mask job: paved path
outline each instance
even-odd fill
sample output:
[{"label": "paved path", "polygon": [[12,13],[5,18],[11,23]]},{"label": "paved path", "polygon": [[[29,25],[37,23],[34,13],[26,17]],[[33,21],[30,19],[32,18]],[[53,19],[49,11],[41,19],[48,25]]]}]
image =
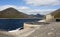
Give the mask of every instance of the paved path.
[{"label": "paved path", "polygon": [[60,37],[60,22],[55,23],[57,22],[53,23],[55,22],[52,23],[48,25],[45,25],[41,27],[32,33],[31,35],[27,36],[28,37]]}]

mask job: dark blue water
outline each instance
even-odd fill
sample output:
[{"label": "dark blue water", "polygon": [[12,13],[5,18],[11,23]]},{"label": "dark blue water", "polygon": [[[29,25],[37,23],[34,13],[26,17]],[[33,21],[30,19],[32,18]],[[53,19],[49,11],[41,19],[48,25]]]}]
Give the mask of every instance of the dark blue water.
[{"label": "dark blue water", "polygon": [[24,24],[23,26],[24,22],[35,22],[41,19],[0,19],[0,28],[1,30],[5,30],[9,31],[10,30],[14,30],[21,27],[23,28]]}]

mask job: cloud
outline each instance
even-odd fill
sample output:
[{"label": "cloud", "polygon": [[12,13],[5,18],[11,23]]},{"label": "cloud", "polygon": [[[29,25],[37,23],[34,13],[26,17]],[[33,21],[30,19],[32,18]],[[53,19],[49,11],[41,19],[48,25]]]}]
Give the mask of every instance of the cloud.
[{"label": "cloud", "polygon": [[0,6],[0,11],[1,11],[10,7],[14,8],[21,12],[26,13],[28,12],[30,8],[25,6],[21,6],[9,5],[2,5],[4,6]]},{"label": "cloud", "polygon": [[2,5],[4,6],[0,6],[0,10],[3,10],[10,7],[18,9],[29,9],[29,8],[25,6],[21,6],[9,5]]},{"label": "cloud", "polygon": [[16,6],[12,5],[2,5],[4,6],[0,6],[0,11],[10,7],[16,8]]},{"label": "cloud", "polygon": [[28,14],[38,14],[36,13],[42,14],[46,14],[51,12],[52,11],[57,10],[55,9],[47,9],[43,10],[37,9],[32,9],[29,7],[25,6],[21,6],[9,5],[2,5],[4,6],[0,6],[0,11],[10,7],[12,7],[16,9],[21,12]]},{"label": "cloud", "polygon": [[27,3],[25,4],[28,4],[36,6],[50,6],[59,5],[60,3],[60,1],[58,0],[23,0]]},{"label": "cloud", "polygon": [[44,14],[45,15],[51,13],[51,12],[57,10],[55,9],[43,9],[45,10],[37,9],[32,9],[34,10],[29,10],[29,14]]}]

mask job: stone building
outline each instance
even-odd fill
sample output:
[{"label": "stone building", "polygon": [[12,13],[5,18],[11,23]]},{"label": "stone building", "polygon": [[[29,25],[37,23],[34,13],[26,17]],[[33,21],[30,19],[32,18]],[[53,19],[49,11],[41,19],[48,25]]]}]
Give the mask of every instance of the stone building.
[{"label": "stone building", "polygon": [[60,21],[60,9],[59,9],[55,11],[54,11],[49,14],[46,15],[46,19],[47,23],[49,21]]},{"label": "stone building", "polygon": [[54,21],[54,16],[51,15],[51,14],[47,14],[49,15],[46,15],[46,20],[45,18],[46,22],[50,22]]}]

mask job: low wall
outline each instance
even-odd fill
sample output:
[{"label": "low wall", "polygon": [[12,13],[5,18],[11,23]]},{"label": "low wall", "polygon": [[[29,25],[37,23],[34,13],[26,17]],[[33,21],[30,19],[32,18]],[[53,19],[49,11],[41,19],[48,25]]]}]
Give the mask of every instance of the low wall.
[{"label": "low wall", "polygon": [[40,25],[36,25],[24,23],[24,29],[33,28],[38,26]]}]

